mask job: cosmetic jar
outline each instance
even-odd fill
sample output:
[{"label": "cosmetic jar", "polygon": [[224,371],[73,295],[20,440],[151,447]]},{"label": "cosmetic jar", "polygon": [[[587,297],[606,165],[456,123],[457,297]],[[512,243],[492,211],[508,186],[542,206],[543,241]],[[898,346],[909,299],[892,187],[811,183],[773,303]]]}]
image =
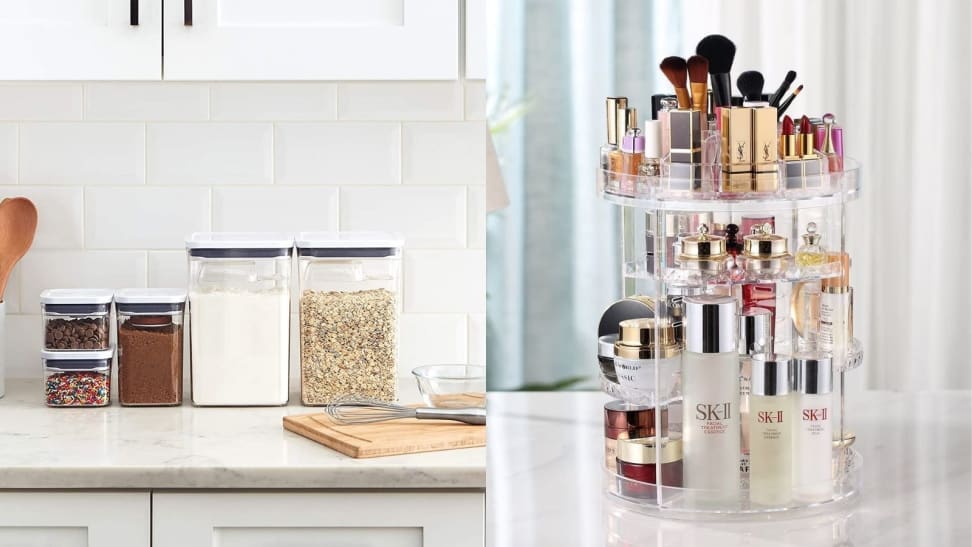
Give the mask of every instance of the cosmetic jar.
[{"label": "cosmetic jar", "polygon": [[704,224],[698,228],[698,235],[691,235],[680,238],[680,252],[677,259],[677,263],[682,269],[698,270],[703,272],[714,273],[723,272],[726,268],[726,260],[728,256],[725,237],[710,235],[708,225]]},{"label": "cosmetic jar", "polygon": [[[619,439],[654,437],[656,430],[656,407],[634,405],[621,400],[607,402],[604,407],[605,463],[607,468],[616,473],[617,443]],[[667,407],[661,407],[660,425],[663,436],[668,434],[668,421],[669,413]]]},{"label": "cosmetic jar", "polygon": [[602,375],[611,382],[617,383],[617,378],[614,366],[614,344],[618,336],[619,323],[625,320],[638,318],[653,317],[655,307],[654,300],[649,297],[639,296],[633,296],[612,303],[602,314],[598,328],[598,365]]},{"label": "cosmetic jar", "polygon": [[[621,494],[626,497],[652,499],[656,497],[655,485],[659,484],[658,476],[659,470],[661,475],[660,485],[670,487],[682,487],[682,440],[651,436],[643,438],[623,439],[618,441],[617,458],[618,480]],[[655,443],[660,443],[657,449]],[[657,460],[661,465],[656,465]],[[660,460],[656,459],[660,454]]]},{"label": "cosmetic jar", "polygon": [[614,347],[615,361],[615,371],[620,385],[642,391],[650,400],[641,402],[664,401],[676,396],[678,375],[681,362],[681,349],[676,339],[676,332],[670,320],[661,318],[640,318],[623,321],[619,324],[619,337]]},{"label": "cosmetic jar", "polygon": [[783,236],[772,233],[772,227],[767,223],[761,226],[757,226],[752,229],[754,233],[744,236],[743,247],[744,266],[747,272],[758,274],[771,274],[780,272],[786,267],[788,260],[791,256],[787,251],[788,240]]}]

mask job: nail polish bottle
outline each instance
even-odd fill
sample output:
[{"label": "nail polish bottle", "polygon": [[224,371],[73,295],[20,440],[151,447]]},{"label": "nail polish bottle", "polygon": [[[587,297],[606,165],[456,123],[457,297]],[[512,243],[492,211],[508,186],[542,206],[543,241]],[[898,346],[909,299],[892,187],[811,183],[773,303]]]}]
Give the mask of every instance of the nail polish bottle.
[{"label": "nail polish bottle", "polygon": [[608,153],[609,162],[608,160],[611,182],[615,185],[619,184],[623,173],[623,154],[620,148],[624,138],[630,128],[637,127],[636,121],[636,109],[626,108],[618,106],[616,128],[617,132],[616,141],[619,146]]},{"label": "nail polish bottle", "polygon": [[661,157],[661,122],[657,120],[646,120],[644,124],[644,159],[639,174],[644,177],[658,177],[661,173],[660,167]]},{"label": "nail polish bottle", "polygon": [[755,505],[775,507],[785,506],[792,498],[792,477],[794,409],[792,360],[786,356],[770,354],[752,355],[752,368],[751,391],[749,404],[750,422],[749,462],[750,466],[750,501]]},{"label": "nail polish bottle", "polygon": [[827,501],[832,497],[832,456],[833,452],[832,429],[832,395],[833,383],[832,360],[824,354],[812,353],[802,353],[794,356],[797,376],[797,423],[794,440],[794,456],[793,477],[794,497],[800,501],[809,503]]}]

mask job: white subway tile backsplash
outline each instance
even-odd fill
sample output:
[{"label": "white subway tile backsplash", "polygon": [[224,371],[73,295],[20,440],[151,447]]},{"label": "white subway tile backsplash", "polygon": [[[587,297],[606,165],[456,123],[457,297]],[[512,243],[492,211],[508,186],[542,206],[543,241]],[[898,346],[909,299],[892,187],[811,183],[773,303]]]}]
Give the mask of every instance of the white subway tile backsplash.
[{"label": "white subway tile backsplash", "polygon": [[274,185],[269,187],[218,187],[213,189],[213,229],[217,231],[281,231],[286,232],[309,231],[335,231],[338,227],[338,213],[339,191],[337,187],[312,186],[292,187]]},{"label": "white subway tile backsplash", "polygon": [[166,82],[103,82],[99,83],[85,83],[84,88],[84,119],[89,120],[116,121],[184,121],[207,120],[209,116],[209,86],[201,84]]},{"label": "white subway tile backsplash", "polygon": [[337,88],[335,84],[317,83],[227,83],[213,85],[211,91],[212,119],[230,121],[305,121],[335,120],[337,116]]},{"label": "white subway tile backsplash", "polygon": [[5,305],[6,314],[19,313],[21,309],[20,300],[21,278],[21,266],[18,262],[11,271],[4,293],[0,295]]},{"label": "white subway tile backsplash", "polygon": [[40,349],[43,343],[42,330],[42,320],[40,315],[12,315],[9,310],[5,321],[6,371],[7,378],[37,378],[42,376],[43,372],[40,359]]},{"label": "white subway tile backsplash", "polygon": [[407,123],[403,125],[403,155],[402,176],[404,184],[430,184],[481,185],[485,184],[485,150],[487,133],[485,122],[446,122],[442,123]]},{"label": "white subway tile backsplash", "polygon": [[466,316],[461,314],[403,314],[400,319],[399,372],[401,376],[411,376],[411,370],[418,366],[433,364],[464,364],[467,360],[467,331]]},{"label": "white subway tile backsplash", "polygon": [[107,288],[144,287],[146,283],[146,251],[74,251],[32,250],[21,260],[21,312],[26,313],[40,313],[38,298],[43,290],[51,288]]},{"label": "white subway tile backsplash", "polygon": [[486,120],[486,85],[485,80],[469,80],[464,83],[465,95],[464,102],[465,120],[471,121]]},{"label": "white subway tile backsplash", "polygon": [[2,123],[0,126],[0,184],[14,184],[18,183],[19,176],[18,172],[19,168],[18,156],[19,152],[19,129],[17,124],[9,123]]},{"label": "white subway tile backsplash", "polygon": [[485,249],[486,245],[486,224],[485,201],[485,186],[468,187],[467,191],[468,195],[468,204],[467,208],[468,224],[467,247],[474,249]]},{"label": "white subway tile backsplash", "polygon": [[206,188],[180,187],[140,187],[134,188],[112,187],[94,187],[86,189],[85,200],[85,244],[87,248],[100,249],[166,249],[181,248],[187,235],[191,233],[210,230],[210,190]]},{"label": "white subway tile backsplash", "polygon": [[464,187],[348,187],[341,190],[341,230],[369,230],[398,232],[403,234],[408,248],[437,248],[464,247],[466,240],[466,195]]},{"label": "white subway tile backsplash", "polygon": [[148,184],[185,185],[233,184],[267,184],[272,182],[273,162],[272,156],[273,140],[273,125],[268,123],[150,123],[147,130]]},{"label": "white subway tile backsplash", "polygon": [[458,313],[485,313],[485,252],[478,250],[459,250],[449,251],[427,250],[406,250],[404,258],[404,276],[405,312],[412,313],[453,312]]},{"label": "white subway tile backsplash", "polygon": [[34,249],[64,249],[81,248],[83,244],[84,224],[84,200],[82,187],[64,187],[15,185],[0,187],[0,199],[21,196],[30,199],[35,205],[38,211],[38,224],[32,247]]},{"label": "white subway tile backsplash", "polygon": [[20,126],[20,184],[85,185],[112,185],[145,183],[145,126],[139,123],[27,123]]},{"label": "white subway tile backsplash", "polygon": [[69,121],[82,119],[83,92],[81,84],[67,83],[2,83],[0,87],[0,120],[25,121]]},{"label": "white subway tile backsplash", "polygon": [[461,98],[462,90],[460,82],[355,82],[338,85],[338,110],[339,120],[457,120],[461,118]]},{"label": "white subway tile backsplash", "polygon": [[487,361],[486,348],[487,319],[485,314],[470,314],[468,317],[468,360],[469,364],[485,366]]},{"label": "white subway tile backsplash", "polygon": [[148,287],[159,288],[187,288],[188,282],[188,259],[185,250],[178,251],[148,251]]},{"label": "white subway tile backsplash", "polygon": [[400,169],[401,133],[399,124],[387,123],[277,123],[275,141],[275,171],[277,184],[399,184],[401,179]]}]

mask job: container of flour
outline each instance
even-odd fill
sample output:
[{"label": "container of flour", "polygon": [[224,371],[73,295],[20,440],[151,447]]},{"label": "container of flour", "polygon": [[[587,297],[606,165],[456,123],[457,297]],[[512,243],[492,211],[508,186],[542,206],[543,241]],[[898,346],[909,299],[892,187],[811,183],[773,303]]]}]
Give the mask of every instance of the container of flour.
[{"label": "container of flour", "polygon": [[189,292],[190,358],[192,401],[196,406],[276,406],[288,403],[291,260],[294,239],[290,234],[268,233],[197,233],[187,239],[190,270]]}]

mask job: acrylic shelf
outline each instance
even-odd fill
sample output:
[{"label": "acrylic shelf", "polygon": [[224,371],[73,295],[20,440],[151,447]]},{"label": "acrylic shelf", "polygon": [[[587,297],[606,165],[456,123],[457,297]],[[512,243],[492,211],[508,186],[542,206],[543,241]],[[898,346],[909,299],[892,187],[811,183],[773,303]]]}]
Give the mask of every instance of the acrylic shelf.
[{"label": "acrylic shelf", "polygon": [[[727,493],[667,486],[660,487],[621,476],[608,469],[603,469],[605,488],[608,495],[634,510],[665,518],[695,520],[700,519],[719,520],[805,516],[813,513],[829,511],[852,502],[859,495],[862,477],[863,459],[859,453],[850,446],[840,446],[835,442],[832,464],[834,470],[833,479],[827,484],[813,485],[813,489],[826,491],[830,496],[813,496],[802,501],[794,500],[772,506],[761,506],[750,502],[748,498],[748,473],[740,472],[740,490]],[[704,499],[709,503],[698,503]],[[712,502],[714,498],[722,501]]]},{"label": "acrylic shelf", "polygon": [[[778,190],[770,192],[726,192],[718,190],[722,176],[718,165],[701,165],[703,173],[713,173],[708,181],[703,177],[698,185],[687,179],[677,179],[664,174],[655,176],[628,175],[602,170],[597,172],[597,187],[599,195],[605,200],[618,205],[646,209],[677,211],[720,212],[753,212],[792,210],[823,207],[853,200],[859,196],[861,189],[860,165],[852,158],[844,158],[844,171],[811,176],[801,179],[785,178],[781,164]],[[698,186],[696,190],[683,190],[693,186]]]}]

